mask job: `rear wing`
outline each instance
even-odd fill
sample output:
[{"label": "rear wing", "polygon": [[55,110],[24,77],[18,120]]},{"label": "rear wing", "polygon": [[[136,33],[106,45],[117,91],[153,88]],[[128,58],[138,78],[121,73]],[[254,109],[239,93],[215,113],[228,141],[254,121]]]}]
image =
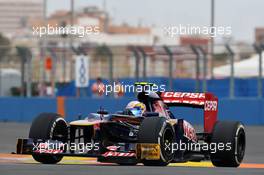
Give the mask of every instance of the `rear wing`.
[{"label": "rear wing", "polygon": [[161,98],[167,106],[187,106],[199,108],[203,109],[204,113],[204,132],[208,133],[212,133],[213,128],[216,121],[217,121],[218,103],[218,98],[211,93],[198,93],[178,92],[162,92],[160,95]]}]

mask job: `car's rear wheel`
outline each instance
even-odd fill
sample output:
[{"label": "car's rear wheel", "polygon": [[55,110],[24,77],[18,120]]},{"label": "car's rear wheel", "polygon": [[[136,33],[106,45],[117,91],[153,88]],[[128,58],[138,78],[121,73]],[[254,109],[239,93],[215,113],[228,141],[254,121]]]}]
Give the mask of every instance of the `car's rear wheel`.
[{"label": "car's rear wheel", "polygon": [[169,145],[171,146],[175,141],[175,132],[173,126],[170,125],[172,124],[167,123],[165,118],[161,117],[148,117],[150,118],[145,118],[141,124],[140,127],[138,135],[138,142],[141,143],[148,143],[159,144],[160,146],[160,159],[158,160],[145,160],[147,159],[142,160],[142,163],[147,166],[165,166],[169,164],[173,159],[174,158],[174,154],[170,148],[169,150]]},{"label": "car's rear wheel", "polygon": [[[32,123],[29,134],[29,138],[36,140],[38,139],[45,140],[56,140],[61,142],[66,143],[68,138],[68,133],[67,124],[65,120],[58,114],[52,113],[43,113],[36,117]],[[64,156],[56,155],[42,155],[39,153],[33,153],[32,156],[36,161],[46,164],[54,164],[60,162],[63,157]]]},{"label": "car's rear wheel", "polygon": [[240,122],[230,121],[218,121],[215,125],[213,131],[211,140],[211,144],[213,143],[219,146],[219,144],[224,144],[225,148],[222,150],[217,149],[215,153],[210,153],[210,157],[212,162],[214,166],[221,167],[238,167],[241,163],[243,159],[245,153],[246,141],[246,137],[244,127]]}]

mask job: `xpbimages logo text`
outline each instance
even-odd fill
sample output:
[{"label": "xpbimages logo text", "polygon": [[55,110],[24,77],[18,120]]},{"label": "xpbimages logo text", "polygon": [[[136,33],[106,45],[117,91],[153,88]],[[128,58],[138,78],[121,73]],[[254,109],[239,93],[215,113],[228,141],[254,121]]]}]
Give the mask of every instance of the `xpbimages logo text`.
[{"label": "xpbimages logo text", "polygon": [[71,35],[76,36],[80,38],[82,38],[89,35],[96,35],[100,34],[100,30],[99,26],[60,26],[57,24],[54,26],[49,24],[46,26],[42,26],[38,27],[38,26],[32,28],[33,30],[33,35],[41,37],[51,35]]},{"label": "xpbimages logo text", "polygon": [[99,143],[70,143],[70,144],[59,142],[53,142],[47,141],[45,142],[37,143],[33,143],[33,152],[46,153],[60,153],[66,150],[67,151],[71,150],[79,153],[84,153],[92,150],[97,151],[99,150]]},{"label": "xpbimages logo text", "polygon": [[212,27],[208,26],[199,26],[187,24],[187,25],[178,24],[180,25],[169,26],[165,26],[163,29],[165,35],[171,37],[176,37],[180,35],[201,36],[200,35],[213,37],[222,37],[231,36],[232,32],[232,30],[231,26],[216,26]]},{"label": "xpbimages logo text", "polygon": [[219,151],[231,151],[232,149],[232,144],[231,142],[225,143],[195,143],[197,142],[191,143],[187,143],[183,142],[180,140],[179,142],[171,143],[165,143],[165,150],[171,151],[172,153],[178,151],[197,151],[199,152],[204,151],[212,153],[215,153]]},{"label": "xpbimages logo text", "polygon": [[105,93],[105,95],[108,95],[112,93],[117,93],[121,91],[124,93],[135,93],[146,92],[146,93],[148,96],[150,92],[165,92],[166,90],[166,85],[163,84],[159,85],[147,85],[149,84],[142,86],[136,86],[133,84],[127,84],[119,83],[114,82],[113,84],[99,85],[98,89],[99,93]]}]

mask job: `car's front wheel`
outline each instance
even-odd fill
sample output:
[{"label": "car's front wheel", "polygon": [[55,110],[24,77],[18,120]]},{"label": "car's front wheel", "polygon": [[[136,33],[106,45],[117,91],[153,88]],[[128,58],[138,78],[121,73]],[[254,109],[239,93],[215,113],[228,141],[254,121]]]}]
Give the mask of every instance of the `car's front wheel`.
[{"label": "car's front wheel", "polygon": [[[68,138],[68,133],[67,124],[65,120],[59,115],[54,113],[43,113],[36,117],[32,123],[29,134],[29,138],[36,140],[38,139],[45,140],[56,140],[61,142],[66,143]],[[60,162],[63,157],[64,156],[56,155],[42,155],[39,153],[33,153],[32,156],[35,160],[41,163],[48,164],[54,164]]]}]

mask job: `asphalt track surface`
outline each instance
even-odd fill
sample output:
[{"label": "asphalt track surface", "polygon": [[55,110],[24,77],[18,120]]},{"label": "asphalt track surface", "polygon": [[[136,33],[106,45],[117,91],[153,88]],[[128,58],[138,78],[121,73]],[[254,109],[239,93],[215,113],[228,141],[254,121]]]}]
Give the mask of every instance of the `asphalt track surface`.
[{"label": "asphalt track surface", "polygon": [[0,123],[0,175],[49,175],[53,174],[74,175],[133,175],[141,174],[146,175],[150,174],[153,175],[165,175],[169,174],[178,175],[188,175],[192,174],[199,175],[221,175],[225,174],[232,175],[241,174],[256,175],[254,174],[264,175],[264,126],[246,126],[247,145],[246,150],[246,154],[242,165],[238,168],[213,168],[210,162],[193,163],[175,164],[171,164],[167,167],[146,167],[141,165],[135,166],[118,166],[114,164],[103,164],[97,163],[95,159],[89,158],[77,158],[70,157],[64,158],[60,164],[54,165],[45,165],[37,163],[30,156],[12,155],[11,152],[15,151],[16,138],[27,138],[30,124],[12,123]]}]

